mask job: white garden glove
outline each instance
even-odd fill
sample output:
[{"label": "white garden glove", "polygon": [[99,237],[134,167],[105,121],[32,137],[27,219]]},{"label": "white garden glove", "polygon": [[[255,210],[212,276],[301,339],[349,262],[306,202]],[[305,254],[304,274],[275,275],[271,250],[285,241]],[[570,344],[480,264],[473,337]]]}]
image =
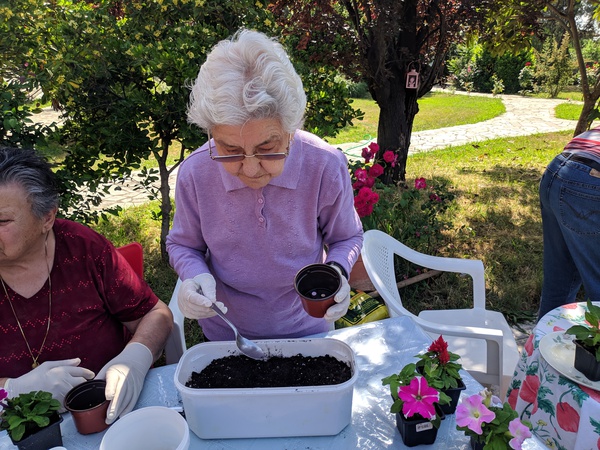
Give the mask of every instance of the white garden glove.
[{"label": "white garden glove", "polygon": [[192,319],[203,319],[215,316],[216,312],[209,306],[214,303],[226,314],[227,309],[222,302],[216,302],[216,282],[213,276],[207,272],[194,277],[193,279],[187,279],[183,281],[179,289],[177,298],[179,308],[185,317]]},{"label": "white garden glove", "polygon": [[23,393],[27,393],[40,390],[46,391],[51,393],[55,399],[59,401],[61,405],[61,412],[65,396],[72,388],[94,377],[94,372],[79,366],[82,361],[78,358],[68,359],[70,360],[47,361],[20,377],[6,380],[4,388],[7,391],[9,399]]},{"label": "white garden glove", "polygon": [[327,322],[334,322],[342,317],[347,313],[350,303],[350,287],[346,278],[343,274],[340,268],[333,264],[329,265],[337,270],[340,275],[341,281],[341,286],[334,298],[336,304],[327,309],[324,318]]},{"label": "white garden glove", "polygon": [[107,411],[106,423],[111,424],[119,417],[125,415],[133,409],[142,390],[146,375],[154,360],[152,353],[146,346],[137,342],[127,344],[122,352],[117,355],[103,367],[97,375],[96,379],[106,379],[105,398],[111,401]]}]

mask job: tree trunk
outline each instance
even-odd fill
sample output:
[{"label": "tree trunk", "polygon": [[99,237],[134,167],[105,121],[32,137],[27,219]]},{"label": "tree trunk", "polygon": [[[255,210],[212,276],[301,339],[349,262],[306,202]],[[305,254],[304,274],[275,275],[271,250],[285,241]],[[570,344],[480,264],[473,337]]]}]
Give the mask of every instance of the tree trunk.
[{"label": "tree trunk", "polygon": [[[598,100],[600,92],[595,92],[599,89],[595,89],[594,92],[590,92],[587,96],[584,92],[583,101],[583,106],[581,109],[581,113],[577,122],[573,136],[576,136],[582,133],[588,129],[592,123],[593,120],[590,120],[590,116],[596,108],[596,103]],[[597,116],[597,110],[596,112],[596,118]]]},{"label": "tree trunk", "polygon": [[595,108],[596,102],[598,100],[597,96],[596,98],[588,97],[584,96],[583,101],[584,101],[581,113],[578,120],[574,133],[574,137],[582,133],[588,129],[591,124],[591,122],[587,119]]},{"label": "tree trunk", "polygon": [[397,162],[395,167],[387,167],[383,177],[383,183],[390,184],[400,181],[405,181],[408,151],[410,146],[412,129],[414,118],[418,112],[417,89],[407,89],[404,84],[403,79],[395,78],[391,80],[392,84],[386,93],[379,93],[377,100],[380,110],[377,139],[381,154],[388,150],[393,150],[397,156]]},{"label": "tree trunk", "polygon": [[160,248],[162,261],[168,264],[169,260],[166,245],[166,240],[170,227],[170,221],[172,209],[170,194],[169,176],[174,169],[174,167],[169,170],[166,164],[166,158],[164,160],[158,158],[160,178],[160,191],[161,205],[160,209],[161,219]]}]

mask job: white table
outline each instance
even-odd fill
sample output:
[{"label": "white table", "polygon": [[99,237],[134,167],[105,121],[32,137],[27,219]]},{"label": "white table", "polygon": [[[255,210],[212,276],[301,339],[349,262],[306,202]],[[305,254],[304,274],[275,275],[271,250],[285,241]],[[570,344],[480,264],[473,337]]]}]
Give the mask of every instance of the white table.
[{"label": "white table", "polygon": [[[336,436],[260,439],[203,440],[192,434],[190,449],[291,450],[370,449],[405,448],[395,424],[395,416],[389,412],[391,401],[388,386],[383,386],[380,379],[399,371],[410,362],[416,362],[414,355],[425,351],[432,341],[409,317],[398,317],[320,334],[314,337],[333,337],[345,342],[354,350],[359,376],[354,388],[352,423]],[[155,405],[172,407],[181,406],[181,401],[174,385],[174,375],[176,364],[152,369],[148,374],[143,391],[136,408]],[[466,450],[470,448],[468,438],[456,430],[454,415],[449,415],[442,423],[434,445],[418,447],[425,449]],[[61,425],[65,447],[69,450],[85,450],[98,449],[103,433],[85,436],[79,435],[69,414],[65,414],[65,419]],[[463,370],[462,374],[466,387],[462,397],[478,393],[483,387]],[[528,440],[523,447],[528,450],[545,448],[536,441]]]}]

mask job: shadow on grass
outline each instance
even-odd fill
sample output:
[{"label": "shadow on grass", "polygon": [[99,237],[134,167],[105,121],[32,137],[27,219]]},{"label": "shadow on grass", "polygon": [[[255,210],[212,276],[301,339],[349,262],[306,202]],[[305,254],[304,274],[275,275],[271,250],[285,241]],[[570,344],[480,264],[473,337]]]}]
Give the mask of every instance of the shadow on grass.
[{"label": "shadow on grass", "polygon": [[[538,307],[542,277],[542,233],[538,191],[540,173],[539,169],[498,164],[484,169],[476,167],[461,168],[461,174],[477,179],[479,185],[475,192],[458,188],[452,191],[457,200],[469,204],[462,214],[463,224],[458,228],[455,223],[445,234],[446,240],[438,250],[441,255],[454,257],[480,259],[484,264],[486,280],[486,308],[503,312],[511,323],[534,319]],[[407,286],[401,293],[408,309],[415,312],[425,309],[440,309],[467,308],[472,306],[472,283],[470,278],[455,274],[443,274],[416,285]]]}]

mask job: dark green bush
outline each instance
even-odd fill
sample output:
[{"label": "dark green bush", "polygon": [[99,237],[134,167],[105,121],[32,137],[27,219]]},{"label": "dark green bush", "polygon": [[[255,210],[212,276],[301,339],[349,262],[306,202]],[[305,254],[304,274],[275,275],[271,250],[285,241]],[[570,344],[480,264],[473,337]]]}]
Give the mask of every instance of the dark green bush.
[{"label": "dark green bush", "polygon": [[348,90],[349,97],[353,98],[370,99],[371,97],[366,82],[361,81],[357,83],[349,82],[347,86]]}]

